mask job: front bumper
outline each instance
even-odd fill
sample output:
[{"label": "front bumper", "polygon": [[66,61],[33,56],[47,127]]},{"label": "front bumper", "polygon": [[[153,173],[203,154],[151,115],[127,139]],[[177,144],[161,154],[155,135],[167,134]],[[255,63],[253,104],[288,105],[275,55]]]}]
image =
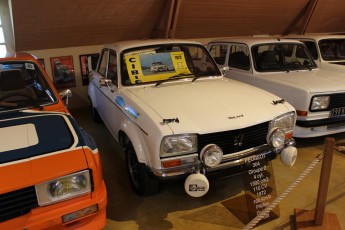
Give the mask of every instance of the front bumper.
[{"label": "front bumper", "polygon": [[[106,216],[107,194],[104,180],[101,187],[96,191],[92,192],[92,194],[79,197],[44,207],[39,207],[32,209],[30,213],[19,217],[2,222],[0,224],[0,229],[35,229],[101,229],[105,227],[106,223]],[[84,209],[93,206],[97,206],[97,211],[95,212],[69,222],[63,223],[62,220],[62,216]]]},{"label": "front bumper", "polygon": [[294,137],[301,138],[315,137],[329,135],[337,133],[345,132],[345,116],[340,116],[338,117],[334,117],[322,119],[314,120],[297,120],[293,135]]},{"label": "front bumper", "polygon": [[321,119],[313,120],[298,120],[296,121],[296,125],[304,128],[308,128],[324,126],[330,126],[334,125],[341,124],[345,123],[345,116],[340,116],[338,117],[333,117]]},{"label": "front bumper", "polygon": [[[198,163],[192,164],[176,167],[171,168],[151,169],[154,175],[162,179],[167,179],[174,178],[187,175],[196,171],[203,171],[206,175],[210,173],[226,170],[240,166],[245,166],[250,164],[250,162],[257,160],[265,160],[269,161],[276,158],[277,154],[278,154],[285,148],[291,146],[295,146],[295,142],[293,137],[285,142],[284,148],[280,149],[274,149],[267,145],[268,144],[264,145],[239,152],[231,154],[224,155],[222,160],[220,164],[214,167],[210,168],[203,166],[201,161],[198,159]],[[193,154],[192,156],[199,158],[198,154]]]}]

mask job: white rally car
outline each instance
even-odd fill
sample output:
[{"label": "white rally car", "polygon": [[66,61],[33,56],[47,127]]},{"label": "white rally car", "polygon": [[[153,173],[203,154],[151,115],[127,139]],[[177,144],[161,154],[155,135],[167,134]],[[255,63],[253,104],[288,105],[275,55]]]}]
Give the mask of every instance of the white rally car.
[{"label": "white rally car", "polygon": [[[128,41],[107,45],[102,49],[97,68],[91,72],[88,93],[92,106],[93,119],[97,121],[103,120],[114,137],[124,148],[129,176],[134,191],[140,195],[148,195],[157,192],[160,179],[170,179],[178,177],[187,177],[185,188],[190,195],[195,197],[204,195],[208,190],[208,182],[205,176],[212,172],[224,173],[225,169],[242,167],[257,158],[269,160],[273,159],[281,152],[295,157],[297,152],[292,134],[295,123],[295,110],[290,104],[266,91],[223,77],[215,62],[202,44],[196,42],[180,40],[143,40],[141,41]],[[150,72],[151,63],[158,61],[165,63],[170,69],[159,74]]]},{"label": "white rally car", "polygon": [[345,131],[345,88],[345,77],[341,76],[342,74],[318,68],[304,44],[296,40],[275,38],[241,37],[239,38],[222,38],[211,41],[208,45],[208,49],[220,68],[224,68],[225,74],[227,77],[259,87],[283,98],[295,107],[297,114],[296,126],[294,132],[294,137],[299,137],[303,138],[321,136],[343,132]]}]

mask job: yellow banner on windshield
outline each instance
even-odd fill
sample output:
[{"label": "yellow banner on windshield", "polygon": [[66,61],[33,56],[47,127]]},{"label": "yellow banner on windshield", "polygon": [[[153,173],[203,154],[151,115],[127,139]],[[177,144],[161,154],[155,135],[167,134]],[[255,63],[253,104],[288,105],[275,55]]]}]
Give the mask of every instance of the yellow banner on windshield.
[{"label": "yellow banner on windshield", "polygon": [[125,60],[129,77],[132,84],[139,83],[149,82],[153,82],[167,79],[170,77],[180,74],[191,74],[191,73],[187,65],[185,57],[183,52],[179,51],[180,52],[160,53],[139,53],[125,56]]}]

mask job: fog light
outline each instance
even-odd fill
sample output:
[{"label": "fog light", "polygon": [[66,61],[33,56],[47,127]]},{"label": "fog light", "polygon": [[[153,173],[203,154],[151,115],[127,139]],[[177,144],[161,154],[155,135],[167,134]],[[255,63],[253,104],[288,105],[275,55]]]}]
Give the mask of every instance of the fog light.
[{"label": "fog light", "polygon": [[205,165],[209,167],[213,167],[217,165],[221,162],[223,155],[223,153],[220,147],[219,147],[215,144],[210,144],[208,145],[207,145],[201,150],[200,155],[201,160]]},{"label": "fog light", "polygon": [[90,206],[86,208],[73,212],[62,216],[62,219],[63,223],[64,223],[80,218],[90,214],[94,213],[98,211],[98,205],[96,204],[91,206]]},{"label": "fog light", "polygon": [[280,153],[280,158],[283,164],[290,167],[294,165],[296,161],[297,157],[297,151],[296,147],[290,146],[282,150],[281,155]]},{"label": "fog light", "polygon": [[280,148],[284,146],[285,140],[285,132],[284,130],[279,128],[275,128],[270,131],[267,136],[267,141],[269,145],[275,148]]}]

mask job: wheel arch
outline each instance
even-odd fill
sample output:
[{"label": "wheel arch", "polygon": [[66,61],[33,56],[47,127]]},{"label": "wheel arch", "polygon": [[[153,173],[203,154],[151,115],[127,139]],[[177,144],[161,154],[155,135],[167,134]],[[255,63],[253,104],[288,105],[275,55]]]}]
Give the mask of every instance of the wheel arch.
[{"label": "wheel arch", "polygon": [[121,147],[125,150],[126,150],[126,148],[127,144],[131,143],[134,149],[137,156],[139,162],[141,163],[145,163],[146,165],[150,162],[149,158],[148,149],[145,143],[145,141],[143,135],[147,135],[137,127],[131,122],[127,121],[122,124],[120,129],[118,133],[118,141]]}]

